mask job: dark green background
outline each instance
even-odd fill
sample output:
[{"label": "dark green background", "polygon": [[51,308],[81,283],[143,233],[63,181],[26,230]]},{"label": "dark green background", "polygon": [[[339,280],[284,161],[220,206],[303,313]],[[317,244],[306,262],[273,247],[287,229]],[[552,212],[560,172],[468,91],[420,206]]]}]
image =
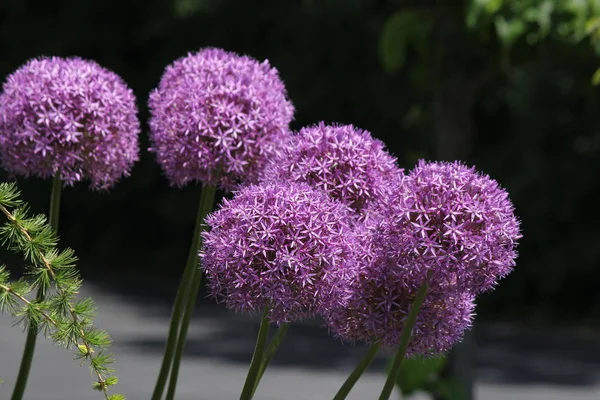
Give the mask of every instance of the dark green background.
[{"label": "dark green background", "polygon": [[[154,0],[56,1],[2,0],[0,4],[0,80],[32,57],[43,55],[80,56],[93,59],[120,74],[136,93],[143,125],[141,162],[136,164],[131,177],[120,182],[109,194],[89,192],[84,184],[64,191],[60,234],[64,244],[74,247],[80,257],[84,276],[123,289],[147,294],[169,289],[176,283],[187,252],[200,187],[170,188],[147,149],[147,95],[157,84],[165,66],[180,56],[205,46],[215,46],[269,60],[279,70],[297,110],[294,129],[320,121],[356,124],[386,142],[404,168],[410,169],[418,158],[462,158],[498,180],[510,193],[522,222],[523,237],[517,268],[493,293],[482,297],[478,311],[483,318],[536,318],[567,322],[574,319],[593,322],[600,311],[599,271],[600,237],[599,184],[600,121],[599,90],[590,84],[590,77],[600,63],[587,43],[569,44],[549,37],[533,46],[518,42],[510,52],[510,61],[492,32],[473,32],[466,29],[461,1],[342,1]],[[405,63],[393,72],[383,69],[378,46],[383,25],[389,16],[404,7],[434,14],[432,28],[423,44],[404,48]],[[46,211],[50,182],[18,180],[35,211]]]}]

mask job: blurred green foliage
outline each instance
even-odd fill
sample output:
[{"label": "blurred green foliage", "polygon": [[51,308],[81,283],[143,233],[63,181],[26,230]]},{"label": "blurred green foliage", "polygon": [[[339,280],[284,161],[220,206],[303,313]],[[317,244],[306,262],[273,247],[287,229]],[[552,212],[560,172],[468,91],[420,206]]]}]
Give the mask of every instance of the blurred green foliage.
[{"label": "blurred green foliage", "polygon": [[[432,396],[440,396],[447,400],[463,400],[465,397],[464,390],[459,383],[450,379],[443,379],[441,376],[446,363],[446,358],[442,356],[431,358],[426,358],[420,357],[404,360],[401,367],[397,382],[397,387],[401,394],[402,398],[409,398],[413,395],[421,393],[426,393]],[[388,365],[388,370],[391,365],[391,361]]]},{"label": "blurred green foliage", "polygon": [[[143,3],[132,0],[79,1],[75,0],[3,0],[0,4],[0,80],[31,57],[42,55],[79,56],[93,59],[123,76],[137,94],[142,122],[148,118],[146,95],[155,87],[165,66],[176,58],[204,46],[217,46],[269,60],[279,69],[297,109],[295,128],[320,121],[354,123],[385,141],[405,169],[411,168],[418,158],[462,159],[499,180],[510,193],[522,222],[523,238],[516,270],[491,296],[483,296],[478,311],[483,316],[584,318],[600,311],[600,300],[595,283],[600,275],[600,212],[597,199],[600,192],[600,108],[597,88],[590,83],[600,81],[598,1],[486,0],[288,0],[149,0]],[[199,187],[169,188],[151,154],[144,152],[131,177],[120,182],[108,195],[89,192],[84,184],[65,191],[63,201],[62,242],[78,250],[85,275],[110,279],[116,274],[164,280],[172,273],[176,281],[189,244]],[[31,180],[19,183],[36,212],[46,210],[49,183]],[[144,131],[142,149],[149,144]]]}]

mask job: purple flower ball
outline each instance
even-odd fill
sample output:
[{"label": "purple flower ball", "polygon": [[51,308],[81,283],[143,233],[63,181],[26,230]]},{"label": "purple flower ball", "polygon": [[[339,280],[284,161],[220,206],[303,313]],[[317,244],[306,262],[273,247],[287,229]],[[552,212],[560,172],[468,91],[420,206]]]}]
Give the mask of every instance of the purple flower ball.
[{"label": "purple flower ball", "polygon": [[267,308],[270,320],[277,323],[285,323],[342,307],[349,296],[349,280],[353,275],[354,261],[354,233],[347,223],[349,217],[346,207],[328,197],[325,193],[315,190],[304,184],[285,182],[246,186],[239,190],[231,200],[225,200],[219,210],[208,216],[206,221],[212,230],[203,234],[202,266],[205,271],[212,296],[225,302],[227,307],[239,311],[257,312]]},{"label": "purple flower ball", "polygon": [[314,187],[325,191],[333,198],[340,201],[352,209],[361,220],[371,218],[384,204],[384,200],[388,198],[393,187],[399,184],[403,176],[403,170],[397,166],[395,157],[388,153],[383,142],[372,137],[370,133],[350,125],[327,125],[321,123],[314,126],[304,128],[290,138],[287,143],[279,148],[276,155],[263,172],[262,180],[286,180],[307,183]]},{"label": "purple flower ball", "polygon": [[46,178],[58,175],[62,181],[69,185],[88,179],[93,189],[106,189],[111,187],[123,176],[128,176],[133,165],[139,156],[138,139],[140,128],[134,94],[119,76],[92,61],[75,58],[52,58],[32,59],[7,77],[0,95],[0,162],[9,173],[26,177],[31,175]]},{"label": "purple flower ball", "polygon": [[[352,295],[343,308],[333,309],[328,313],[323,315],[330,331],[337,337],[345,341],[361,341],[367,343],[380,342],[385,348],[392,349],[398,347],[403,330],[403,326],[420,285],[400,273],[398,266],[391,263],[384,257],[378,257],[368,252],[363,254],[362,268],[351,283]],[[474,296],[468,292],[433,290],[429,290],[418,314],[407,350],[407,357],[420,355],[431,356],[448,350],[461,340],[465,331],[471,327],[475,309]]]},{"label": "purple flower ball", "polygon": [[402,185],[397,186],[389,202],[388,214],[376,229],[375,241],[392,264],[397,265],[410,280],[422,282],[428,279],[430,285],[466,291],[476,294],[493,288],[499,279],[510,273],[515,265],[517,240],[521,237],[518,220],[507,192],[494,180],[458,162],[426,162],[421,160],[409,174]]},{"label": "purple flower ball", "polygon": [[254,59],[219,49],[209,48],[179,59],[166,68],[159,85],[150,95],[149,102],[151,114],[150,123],[152,148],[166,176],[173,185],[182,186],[192,181],[197,181],[206,184],[218,184],[222,189],[233,190],[240,182],[251,183],[255,181],[268,156],[289,131],[289,124],[293,118],[294,109],[287,97],[286,90],[275,68],[271,67],[267,61],[260,63]]}]

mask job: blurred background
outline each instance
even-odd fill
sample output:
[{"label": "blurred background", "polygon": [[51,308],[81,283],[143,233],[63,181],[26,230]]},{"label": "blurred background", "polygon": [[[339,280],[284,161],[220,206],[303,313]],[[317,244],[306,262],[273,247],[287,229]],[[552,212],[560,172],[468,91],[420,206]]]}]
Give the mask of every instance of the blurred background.
[{"label": "blurred background", "polygon": [[[494,292],[480,297],[476,329],[470,341],[473,369],[468,373],[478,378],[476,392],[481,399],[600,398],[600,337],[597,333],[600,311],[600,228],[600,87],[600,0],[318,0],[145,0],[64,1],[0,0],[0,81],[30,58],[42,55],[79,56],[92,59],[121,75],[136,93],[143,127],[141,160],[127,177],[108,193],[91,192],[84,184],[64,190],[60,228],[63,245],[76,249],[84,278],[94,288],[102,317],[102,296],[109,296],[114,313],[138,305],[148,315],[166,320],[190,241],[200,187],[171,188],[147,150],[147,94],[156,86],[165,66],[188,52],[210,45],[268,60],[280,71],[296,110],[294,129],[321,121],[356,124],[384,141],[403,167],[410,170],[419,158],[465,161],[494,177],[508,190],[521,220],[523,234],[517,268]],[[208,339],[190,349],[192,362],[225,362],[224,371],[245,370],[251,354],[256,327],[205,300],[205,307],[239,330],[222,349],[204,352]],[[348,346],[324,355],[332,362],[293,359],[306,349],[331,346],[325,332],[310,323],[300,329],[276,364],[278,370],[296,363],[312,374],[317,367],[341,372],[333,387],[338,387],[353,366],[342,357],[362,351]],[[50,182],[32,179],[17,181],[35,212],[47,212]],[[162,348],[162,332],[151,337],[128,331],[136,342],[129,351],[154,355],[156,371]],[[0,365],[8,351],[8,342],[0,342]],[[9,265],[18,266],[18,260],[2,252]],[[3,366],[2,374],[8,390],[10,372]],[[3,316],[1,332],[8,332],[9,321]],[[103,327],[112,332],[109,317]],[[239,357],[227,357],[234,347]]]}]

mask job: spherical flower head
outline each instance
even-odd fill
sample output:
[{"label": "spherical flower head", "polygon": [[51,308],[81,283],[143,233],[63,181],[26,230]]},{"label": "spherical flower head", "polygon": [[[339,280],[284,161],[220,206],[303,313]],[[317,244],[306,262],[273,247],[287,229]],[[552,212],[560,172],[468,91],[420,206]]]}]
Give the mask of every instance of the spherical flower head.
[{"label": "spherical flower head", "polygon": [[422,283],[426,278],[432,285],[469,291],[476,294],[493,288],[499,279],[511,272],[515,264],[517,240],[521,237],[518,220],[507,194],[494,179],[458,162],[426,162],[421,160],[409,174],[403,184],[396,187],[395,192],[390,199],[388,214],[377,229],[375,241],[393,264],[397,265],[409,278]]},{"label": "spherical flower head", "polygon": [[[335,336],[346,341],[359,341],[370,343],[380,342],[385,348],[395,349],[399,344],[405,322],[419,287],[399,271],[398,267],[384,257],[374,256],[372,251],[365,250],[361,262],[363,266],[352,283],[352,295],[344,308],[333,309],[324,316],[328,327]],[[420,355],[432,356],[448,350],[461,340],[465,331],[472,325],[474,306],[474,296],[468,292],[431,290],[427,292],[413,328],[407,352],[408,357]]]},{"label": "spherical flower head", "polygon": [[217,184],[227,190],[232,190],[239,182],[250,183],[255,181],[269,154],[288,132],[294,109],[287,97],[286,90],[276,70],[266,61],[261,63],[249,57],[239,55],[219,49],[209,48],[179,59],[166,68],[159,85],[151,94],[149,100],[151,115],[150,123],[152,148],[166,176],[173,185],[182,186],[193,181],[209,184]]},{"label": "spherical flower head", "polygon": [[384,143],[372,137],[370,133],[350,125],[327,125],[321,123],[314,126],[304,128],[290,138],[287,143],[279,148],[272,162],[267,165],[262,175],[262,180],[288,180],[307,183],[326,192],[333,198],[342,202],[352,209],[361,220],[368,218],[383,206],[384,201],[389,195],[392,188],[400,182],[403,176],[403,170],[398,167],[395,158],[386,151]]},{"label": "spherical flower head", "polygon": [[203,234],[202,267],[205,271],[212,296],[225,302],[228,308],[250,312],[261,311],[266,307],[271,321],[278,323],[290,322],[341,307],[349,296],[348,288],[354,266],[353,231],[347,224],[349,217],[346,207],[304,184],[290,183],[248,185],[238,191],[231,200],[225,200],[220,209],[208,216],[206,221],[212,230]]},{"label": "spherical flower head", "polygon": [[7,77],[0,95],[0,162],[9,173],[26,177],[31,175],[45,178],[57,175],[67,184],[89,179],[92,189],[106,189],[112,186],[123,176],[128,176],[134,162],[138,160],[139,149],[138,140],[140,128],[134,94],[119,76],[91,61],[78,58],[64,58],[53,57],[32,59]]}]

